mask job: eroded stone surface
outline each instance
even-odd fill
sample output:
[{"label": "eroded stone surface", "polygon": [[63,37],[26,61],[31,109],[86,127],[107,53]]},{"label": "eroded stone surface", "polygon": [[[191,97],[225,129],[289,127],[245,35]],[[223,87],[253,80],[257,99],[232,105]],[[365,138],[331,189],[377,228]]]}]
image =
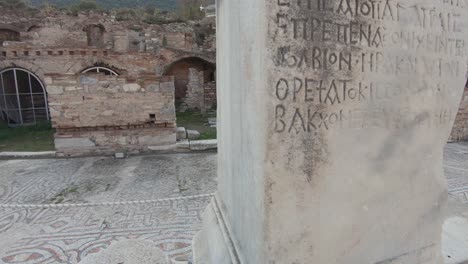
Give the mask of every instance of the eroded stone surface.
[{"label": "eroded stone surface", "polygon": [[[216,241],[212,228],[222,229],[231,239],[228,251],[222,252],[222,246],[210,244],[195,247],[205,259],[194,259],[200,263],[396,263],[403,264],[426,263],[443,263],[440,251],[442,211],[446,202],[446,185],[442,171],[442,147],[450,133],[466,79],[466,3],[438,0],[392,1],[324,1],[320,0],[300,1],[242,1],[224,1],[218,4],[218,54],[224,54],[218,65],[218,81],[220,88],[219,164],[218,221],[206,223],[198,241]],[[218,262],[213,256],[231,256],[231,260]]]},{"label": "eroded stone surface", "polygon": [[150,241],[140,240],[121,240],[123,241],[116,242],[110,245],[107,249],[100,253],[88,256],[81,261],[80,264],[113,264],[117,263],[134,264],[170,264],[167,257],[156,244]]}]

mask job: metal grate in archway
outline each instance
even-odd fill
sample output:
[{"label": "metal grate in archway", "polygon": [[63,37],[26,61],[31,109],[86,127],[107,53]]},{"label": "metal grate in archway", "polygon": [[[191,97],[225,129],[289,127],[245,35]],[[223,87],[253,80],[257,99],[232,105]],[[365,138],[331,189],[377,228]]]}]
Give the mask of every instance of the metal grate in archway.
[{"label": "metal grate in archway", "polygon": [[41,81],[32,73],[26,70],[19,68],[10,68],[0,71],[0,112],[1,118],[7,122],[11,126],[17,126],[33,124],[37,123],[39,121],[46,121],[50,119],[49,115],[46,90]]}]

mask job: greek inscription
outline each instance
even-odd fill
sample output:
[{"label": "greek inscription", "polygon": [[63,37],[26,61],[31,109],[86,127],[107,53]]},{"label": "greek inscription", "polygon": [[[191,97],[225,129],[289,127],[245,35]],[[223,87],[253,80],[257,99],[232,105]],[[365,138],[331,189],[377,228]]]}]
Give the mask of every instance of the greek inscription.
[{"label": "greek inscription", "polygon": [[290,33],[293,39],[297,39],[318,42],[334,42],[345,45],[360,45],[370,47],[380,47],[382,44],[384,31],[381,27],[370,24],[366,24],[355,22],[342,23],[330,20],[325,20],[315,17],[306,17],[302,18],[292,17],[286,14],[277,14],[281,19],[278,18],[278,27],[282,29],[284,34]]},{"label": "greek inscription", "polygon": [[[461,14],[451,10],[435,10],[432,6],[419,3],[405,3],[404,1],[386,0],[341,0],[337,1],[317,0],[278,0],[278,6],[289,9],[306,10],[312,12],[331,13],[348,18],[362,18],[368,20],[381,20],[398,22],[399,21],[404,21],[425,29],[439,29],[446,32],[460,32],[462,26],[460,22]],[[466,6],[465,0],[455,0],[452,3],[448,0],[447,4],[454,6]]]},{"label": "greek inscription", "polygon": [[[468,51],[465,39],[460,35],[462,24],[458,8],[468,8],[468,0],[439,0],[444,7],[439,9],[423,1],[412,2],[393,0],[276,0],[278,9],[272,21],[277,37],[282,39],[282,46],[275,46],[271,55],[277,72],[272,80],[271,94],[276,102],[274,110],[274,129],[276,133],[296,134],[301,133],[315,133],[320,130],[347,129],[394,129],[418,127],[432,128],[449,125],[451,113],[446,108],[435,111],[426,111],[409,108],[393,108],[393,101],[402,101],[416,98],[421,102],[434,102],[438,97],[455,95],[455,91],[447,86],[447,80],[464,76],[466,63],[463,59]],[[419,79],[414,83],[412,76],[431,76],[430,80]],[[397,23],[406,27],[391,26]]]},{"label": "greek inscription", "polygon": [[447,109],[440,109],[430,112],[416,112],[409,109],[388,109],[382,108],[360,109],[355,109],[347,110],[341,109],[334,111],[316,110],[311,107],[307,108],[303,108],[297,107],[287,108],[283,105],[276,106],[275,127],[275,132],[280,133],[296,134],[303,133],[316,133],[320,130],[343,129],[343,128],[352,129],[402,129],[422,127],[423,128],[436,128],[450,123],[451,112]]},{"label": "greek inscription", "polygon": [[277,81],[275,89],[275,96],[277,100],[286,104],[297,103],[309,103],[317,105],[325,105],[332,106],[342,104],[348,102],[372,102],[377,103],[387,101],[398,100],[403,97],[408,97],[417,96],[420,101],[425,101],[442,94],[453,95],[457,90],[451,89],[443,82],[437,82],[424,80],[420,83],[415,83],[410,81],[394,83],[393,81],[354,81],[350,79],[317,79],[305,77],[293,77],[287,79],[281,78]]},{"label": "greek inscription", "polygon": [[294,52],[290,46],[278,48],[277,55],[273,60],[276,66],[292,68],[299,68],[303,67],[307,68],[311,68],[315,70],[323,70],[352,71],[352,54],[349,52],[331,50],[327,48],[314,47],[301,49],[295,52]]}]

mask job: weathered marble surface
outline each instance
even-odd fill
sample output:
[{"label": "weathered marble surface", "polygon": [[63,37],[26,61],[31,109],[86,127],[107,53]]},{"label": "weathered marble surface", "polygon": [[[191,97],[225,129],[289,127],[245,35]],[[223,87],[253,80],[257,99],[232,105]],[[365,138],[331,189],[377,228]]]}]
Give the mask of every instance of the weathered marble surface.
[{"label": "weathered marble surface", "polygon": [[195,263],[352,263],[397,263],[401,264],[442,263],[440,244],[443,208],[446,202],[446,183],[442,169],[442,148],[450,133],[466,79],[466,28],[468,5],[467,1],[423,0],[304,0],[218,1],[218,35],[219,133],[218,196],[205,213],[206,220],[202,232],[195,238]]}]

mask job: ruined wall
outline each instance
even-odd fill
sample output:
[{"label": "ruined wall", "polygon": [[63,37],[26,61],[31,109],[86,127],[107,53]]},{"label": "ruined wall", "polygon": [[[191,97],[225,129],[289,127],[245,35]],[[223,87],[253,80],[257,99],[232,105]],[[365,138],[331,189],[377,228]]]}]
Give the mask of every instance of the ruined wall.
[{"label": "ruined wall", "polygon": [[35,65],[40,68],[43,72],[50,73],[67,73],[76,74],[89,67],[98,65],[110,67],[120,73],[136,77],[140,72],[151,71],[155,71],[155,68],[158,64],[158,58],[149,56],[149,53],[121,53],[93,48],[49,48],[23,47],[15,45],[0,48],[0,69],[17,65],[21,67],[22,64],[26,64]]},{"label": "ruined wall", "polygon": [[[61,155],[108,154],[118,151],[133,152],[146,151],[154,147],[175,143],[175,97],[174,74],[165,74],[170,65],[187,58],[198,58],[195,62],[184,66],[185,77],[181,77],[186,87],[190,81],[190,92],[191,105],[199,109],[205,105],[204,97],[205,83],[213,75],[205,70],[205,64],[215,62],[215,37],[213,28],[196,24],[180,23],[153,25],[132,21],[117,21],[114,16],[92,12],[75,16],[70,16],[60,12],[46,13],[42,11],[29,17],[20,14],[6,13],[0,17],[0,31],[14,29],[18,34],[13,37],[4,34],[5,41],[0,44],[0,70],[15,67],[22,68],[36,75],[44,84],[48,94],[49,106],[52,124],[57,130],[55,137],[56,149]],[[120,76],[108,76],[96,74],[80,74],[83,70],[96,66],[105,67],[117,72]],[[190,67],[198,69],[197,78],[191,80],[188,76]],[[213,85],[208,89],[212,94]]]},{"label": "ruined wall", "polygon": [[208,82],[212,82],[215,88],[216,87],[215,80],[215,65],[201,59],[190,57],[175,62],[167,69],[164,75],[169,76],[174,76],[175,80],[175,97],[177,102],[181,105],[180,110],[186,109],[187,108],[193,110],[204,112],[208,109],[205,106],[205,86]]},{"label": "ruined wall", "polygon": [[53,128],[56,128],[55,143],[57,151],[65,155],[92,154],[109,154],[117,151],[134,152],[146,151],[152,146],[166,145],[175,143],[175,116],[173,79],[169,77],[156,78],[153,74],[142,75],[137,81],[121,76],[108,76],[101,74],[46,74],[45,78],[49,95],[49,105]]},{"label": "ruined wall", "polygon": [[189,68],[189,80],[187,86],[187,91],[185,96],[182,101],[186,107],[190,109],[199,111],[202,113],[206,113],[207,111],[216,109],[217,105],[216,81],[207,81],[207,78],[212,78],[211,74],[206,74],[210,72],[204,71],[198,71],[197,69]]},{"label": "ruined wall", "polygon": [[20,36],[19,32],[13,31],[14,30],[4,29],[0,29],[0,44],[4,42],[5,41],[18,41],[20,40]]},{"label": "ruined wall", "polygon": [[189,68],[188,77],[186,96],[182,99],[183,101],[189,109],[199,110],[203,112],[204,108],[204,71],[199,71],[193,68]]},{"label": "ruined wall", "polygon": [[203,108],[205,111],[212,110],[216,110],[217,106],[217,99],[216,82],[209,82],[204,84],[204,104]]},{"label": "ruined wall", "polygon": [[63,13],[40,13],[28,19],[20,14],[11,14],[0,17],[0,29],[10,29],[14,27],[20,29],[21,41],[31,46],[42,47],[72,47],[76,48],[95,47],[122,52],[131,51],[148,52],[159,54],[161,50],[166,48],[185,52],[205,54],[214,58],[215,46],[215,29],[210,25],[192,25],[187,23],[155,24],[147,24],[140,21],[117,21],[115,17],[111,15],[91,12],[87,14],[80,14],[76,16],[67,15]]},{"label": "ruined wall", "polygon": [[455,141],[468,141],[468,86],[466,86],[464,92],[459,109],[452,132],[450,140]]}]

